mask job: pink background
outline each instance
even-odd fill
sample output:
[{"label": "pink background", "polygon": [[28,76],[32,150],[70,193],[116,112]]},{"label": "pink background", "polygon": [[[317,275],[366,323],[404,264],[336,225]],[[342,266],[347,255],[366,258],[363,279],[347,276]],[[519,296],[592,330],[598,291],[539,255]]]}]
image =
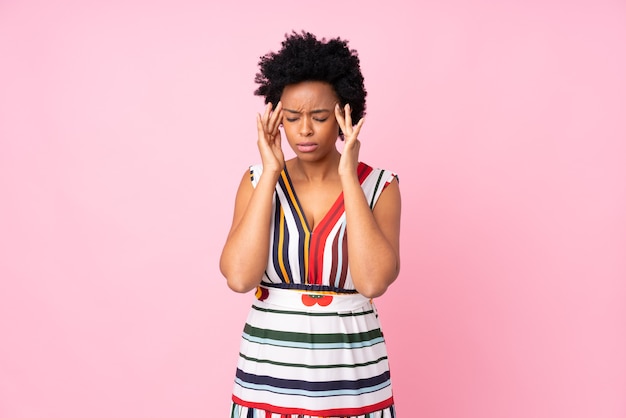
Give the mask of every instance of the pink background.
[{"label": "pink background", "polygon": [[218,269],[218,257],[229,225],[236,186],[247,165],[258,162],[254,116],[263,102],[252,94],[259,55],[278,48],[285,32],[306,29],[325,37],[344,36],[360,54],[369,94],[368,118],[362,132],[362,161],[399,172],[403,197],[402,274],[378,304],[389,345],[397,405],[401,417],[622,418],[626,415],[626,7],[624,1],[332,1],[307,2],[278,1],[0,1],[0,414],[1,418],[226,417],[241,330],[252,296],[230,293]]}]

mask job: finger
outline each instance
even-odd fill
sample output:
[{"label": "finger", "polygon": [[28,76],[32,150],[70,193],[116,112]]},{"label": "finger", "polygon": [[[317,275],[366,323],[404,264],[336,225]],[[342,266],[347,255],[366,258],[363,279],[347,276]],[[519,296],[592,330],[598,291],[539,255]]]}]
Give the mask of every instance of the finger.
[{"label": "finger", "polygon": [[269,126],[267,126],[267,136],[269,141],[273,142],[278,138],[280,137],[279,125],[278,122],[271,122]]},{"label": "finger", "polygon": [[345,120],[340,106],[338,102],[335,106],[335,113],[336,119],[342,132],[346,133],[345,132]]},{"label": "finger", "polygon": [[271,102],[267,104],[262,120],[265,135],[267,136],[271,135],[271,122],[273,113],[273,106]]},{"label": "finger", "polygon": [[345,107],[345,123],[346,127],[352,128],[353,124],[352,126],[351,108],[349,104],[346,104]]},{"label": "finger", "polygon": [[262,148],[272,144],[272,137],[267,132],[267,128],[265,123],[263,119],[264,115],[257,113],[257,124],[258,138],[258,142]]},{"label": "finger", "polygon": [[353,138],[357,138],[364,123],[365,119],[363,118],[361,118],[358,123],[354,126],[352,133]]},{"label": "finger", "polygon": [[261,114],[259,113],[258,112],[256,117],[257,123],[257,128],[259,137],[264,136],[264,128]]},{"label": "finger", "polygon": [[268,120],[272,109],[272,104],[270,101],[265,107],[265,109],[262,118],[264,122]]},{"label": "finger", "polygon": [[273,113],[272,114],[270,119],[268,125],[269,132],[275,135],[278,131],[278,127],[282,119],[282,103],[279,101]]}]

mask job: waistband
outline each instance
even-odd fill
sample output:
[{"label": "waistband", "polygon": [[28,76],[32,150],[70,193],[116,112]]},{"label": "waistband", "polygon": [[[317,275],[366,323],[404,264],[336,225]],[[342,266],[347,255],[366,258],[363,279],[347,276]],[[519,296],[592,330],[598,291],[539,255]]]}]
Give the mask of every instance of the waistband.
[{"label": "waistband", "polygon": [[371,304],[371,299],[357,293],[345,294],[341,294],[329,292],[319,292],[304,290],[269,288],[262,285],[258,287],[255,295],[259,302],[282,307],[308,311],[331,312],[353,311],[366,305]]}]

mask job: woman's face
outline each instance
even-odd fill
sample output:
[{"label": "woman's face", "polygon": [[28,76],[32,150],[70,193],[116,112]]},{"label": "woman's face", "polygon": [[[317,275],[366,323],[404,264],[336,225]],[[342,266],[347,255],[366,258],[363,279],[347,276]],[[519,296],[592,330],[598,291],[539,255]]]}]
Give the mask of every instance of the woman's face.
[{"label": "woman's face", "polygon": [[283,128],[288,141],[298,158],[310,161],[322,159],[332,153],[337,151],[335,146],[339,133],[339,129],[334,112],[335,106],[338,102],[338,98],[330,84],[318,81],[307,81],[285,86],[281,98],[283,109]]}]

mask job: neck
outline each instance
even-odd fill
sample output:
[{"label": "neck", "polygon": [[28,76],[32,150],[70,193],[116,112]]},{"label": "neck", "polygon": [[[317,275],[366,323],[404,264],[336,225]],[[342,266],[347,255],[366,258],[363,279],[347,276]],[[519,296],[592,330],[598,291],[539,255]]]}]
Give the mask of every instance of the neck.
[{"label": "neck", "polygon": [[341,155],[337,152],[325,160],[321,161],[310,162],[302,160],[297,157],[291,160],[291,163],[288,167],[292,179],[295,176],[302,180],[311,181],[321,181],[338,176],[338,166]]}]

